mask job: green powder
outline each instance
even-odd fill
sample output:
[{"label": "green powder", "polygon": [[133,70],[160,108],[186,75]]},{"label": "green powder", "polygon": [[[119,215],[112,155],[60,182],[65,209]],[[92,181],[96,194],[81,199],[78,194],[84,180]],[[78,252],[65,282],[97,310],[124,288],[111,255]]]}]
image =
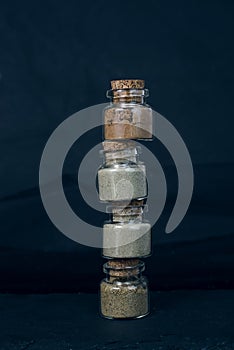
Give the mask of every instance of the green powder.
[{"label": "green powder", "polygon": [[147,187],[145,173],[145,168],[141,165],[142,166],[128,167],[102,168],[98,171],[98,175],[99,193],[100,200],[107,201],[113,201],[130,200],[136,198],[144,198],[147,194]]},{"label": "green powder", "polygon": [[151,227],[149,223],[117,223],[113,224],[105,224],[103,228],[103,257],[120,258],[124,258],[145,257],[151,254]]}]

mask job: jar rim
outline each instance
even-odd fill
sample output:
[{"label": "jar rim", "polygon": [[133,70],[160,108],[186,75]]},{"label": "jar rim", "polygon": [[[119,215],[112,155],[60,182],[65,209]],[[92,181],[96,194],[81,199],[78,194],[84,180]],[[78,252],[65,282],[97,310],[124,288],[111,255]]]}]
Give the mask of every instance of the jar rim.
[{"label": "jar rim", "polygon": [[[117,97],[115,98],[135,97],[141,97],[139,96],[148,97],[149,95],[149,90],[146,88],[124,88],[122,89],[111,89],[107,90],[106,95],[107,98],[112,98]],[[115,93],[121,94],[119,96],[117,95],[116,97]],[[129,93],[130,91],[130,94],[124,94],[128,92]]]},{"label": "jar rim", "polygon": [[120,149],[108,150],[101,149],[99,152],[99,155],[102,157],[107,154],[117,154],[130,152],[134,151],[134,154],[137,155],[141,154],[142,152],[141,146],[137,145],[132,145],[127,148]]},{"label": "jar rim", "polygon": [[[113,213],[113,208],[116,209],[122,210],[127,209],[131,210],[132,209],[142,209],[142,211],[147,212],[148,212],[148,205],[143,203],[139,205],[135,204],[129,204],[132,202],[127,202],[125,206],[124,203],[125,202],[124,200],[122,205],[120,204],[116,205],[112,204],[113,205],[107,205],[106,208],[106,213]],[[128,215],[130,214],[125,214]]]}]

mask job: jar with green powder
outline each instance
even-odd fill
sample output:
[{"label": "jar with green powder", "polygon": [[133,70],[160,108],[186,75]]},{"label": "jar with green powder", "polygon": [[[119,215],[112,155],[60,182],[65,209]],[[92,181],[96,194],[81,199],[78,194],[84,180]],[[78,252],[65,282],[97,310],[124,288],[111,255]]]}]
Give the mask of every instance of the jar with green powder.
[{"label": "jar with green powder", "polygon": [[112,217],[112,222],[106,222],[103,227],[103,246],[102,253],[104,258],[139,258],[148,257],[151,253],[151,225],[143,219],[143,211],[145,206],[141,202],[139,206],[136,202],[130,205],[124,206],[117,206],[111,207]]},{"label": "jar with green powder", "polygon": [[130,200],[138,198],[145,198],[147,195],[147,186],[145,165],[139,161],[138,156],[140,148],[135,145],[134,141],[126,141],[124,142],[112,141],[103,142],[105,162],[98,171],[98,180],[99,196],[100,200],[106,202],[111,201],[113,202]]}]

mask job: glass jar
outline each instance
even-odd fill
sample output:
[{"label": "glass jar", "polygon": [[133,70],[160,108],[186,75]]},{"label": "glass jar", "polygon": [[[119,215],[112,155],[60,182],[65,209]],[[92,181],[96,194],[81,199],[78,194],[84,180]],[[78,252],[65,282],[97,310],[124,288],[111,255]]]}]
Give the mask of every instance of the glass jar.
[{"label": "glass jar", "polygon": [[153,125],[152,110],[150,106],[145,103],[145,99],[149,96],[149,90],[144,88],[144,80],[113,80],[111,84],[112,89],[107,91],[107,96],[110,100],[110,104],[103,110],[104,118],[104,139],[108,140],[127,139],[134,139],[151,140],[153,132]]},{"label": "glass jar", "polygon": [[128,201],[139,198],[145,198],[147,194],[146,169],[144,164],[138,160],[138,155],[140,147],[137,147],[130,142],[126,143],[106,141],[107,142],[103,142],[105,162],[98,170],[98,177],[99,199],[104,202],[113,201]]},{"label": "glass jar", "polygon": [[121,206],[111,207],[112,217],[112,222],[106,222],[103,227],[103,246],[102,253],[104,258],[142,258],[148,257],[151,253],[151,225],[142,218],[145,207],[141,202],[139,206],[135,203],[131,203],[127,206]]},{"label": "glass jar", "polygon": [[149,313],[148,283],[146,278],[142,276],[142,272],[145,266],[142,261],[135,259],[127,259],[125,260],[112,260],[104,264],[104,272],[106,273],[106,277],[101,281],[100,288],[100,303],[101,313],[105,318],[114,319],[130,319],[139,318],[145,316]]}]

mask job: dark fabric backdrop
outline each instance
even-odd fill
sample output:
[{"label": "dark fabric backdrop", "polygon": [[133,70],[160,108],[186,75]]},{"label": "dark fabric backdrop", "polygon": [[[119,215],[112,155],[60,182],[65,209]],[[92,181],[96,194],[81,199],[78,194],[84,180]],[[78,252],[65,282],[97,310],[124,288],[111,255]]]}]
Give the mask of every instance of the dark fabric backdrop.
[{"label": "dark fabric backdrop", "polygon": [[[154,255],[146,261],[152,289],[183,288],[222,288],[234,286],[234,231],[233,226],[234,190],[233,128],[234,64],[233,27],[234,1],[194,1],[128,1],[124,2],[90,1],[49,1],[44,2],[30,1],[4,1],[0,3],[0,98],[1,182],[0,205],[1,226],[0,243],[0,291],[17,292],[80,291],[95,291],[102,276],[100,250],[83,246],[71,241],[58,231],[49,220],[41,201],[38,186],[38,173],[40,158],[46,142],[53,130],[66,118],[80,109],[96,104],[106,102],[105,95],[111,79],[139,77],[144,79],[151,93],[149,103],[175,126],[183,138],[190,152],[194,167],[195,177],[194,195],[189,211],[181,224],[172,235],[165,235],[164,230],[176,197],[176,172],[172,161],[163,146],[156,142],[152,146],[165,171],[169,187],[167,203],[162,216],[153,229]],[[87,214],[86,208],[80,205],[76,182],[76,174],[79,154],[78,147],[66,160],[64,183],[66,193],[76,210]],[[92,136],[100,143],[100,135],[98,131]]]}]

